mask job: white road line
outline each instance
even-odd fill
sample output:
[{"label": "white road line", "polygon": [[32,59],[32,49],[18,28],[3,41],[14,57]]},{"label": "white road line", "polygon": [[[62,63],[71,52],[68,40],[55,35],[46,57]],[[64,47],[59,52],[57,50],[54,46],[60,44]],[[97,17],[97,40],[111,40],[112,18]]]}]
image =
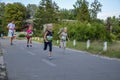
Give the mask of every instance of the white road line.
[{"label": "white road line", "polygon": [[35,55],[35,53],[28,51],[26,52],[29,53],[31,55]]},{"label": "white road line", "polygon": [[56,64],[53,63],[45,59],[42,59],[42,61],[49,65],[49,66],[56,67]]}]

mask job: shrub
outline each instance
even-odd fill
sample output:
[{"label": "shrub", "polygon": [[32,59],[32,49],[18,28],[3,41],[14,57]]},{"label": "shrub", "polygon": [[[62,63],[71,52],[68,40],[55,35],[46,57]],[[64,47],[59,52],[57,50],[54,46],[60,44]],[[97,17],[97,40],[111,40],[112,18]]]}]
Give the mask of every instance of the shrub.
[{"label": "shrub", "polygon": [[117,39],[120,40],[120,33],[117,35]]},{"label": "shrub", "polygon": [[27,35],[23,34],[19,34],[18,38],[19,37],[25,37]]},{"label": "shrub", "polygon": [[105,40],[110,41],[111,40],[111,36],[107,33],[106,28],[104,25],[105,24],[95,22],[91,23],[82,22],[84,23],[82,23],[78,21],[74,22],[76,21],[72,22],[62,22],[58,24],[54,24],[54,34],[55,32],[54,37],[55,39],[59,39],[59,34],[57,34],[60,28],[67,27],[68,29],[68,35],[71,40],[74,40],[75,39],[79,41],[86,41],[87,39],[96,40]]},{"label": "shrub", "polygon": [[116,40],[117,36],[115,34],[111,33],[110,35],[112,40]]}]

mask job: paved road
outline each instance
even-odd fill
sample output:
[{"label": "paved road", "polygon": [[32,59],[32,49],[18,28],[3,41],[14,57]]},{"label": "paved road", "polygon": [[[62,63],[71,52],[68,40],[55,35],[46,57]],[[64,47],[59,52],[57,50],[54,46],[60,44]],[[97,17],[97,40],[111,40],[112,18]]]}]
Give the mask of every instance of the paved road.
[{"label": "paved road", "polygon": [[70,50],[66,50],[65,54],[64,55],[63,50],[55,47],[53,49],[54,56],[53,60],[48,60],[47,54],[46,50],[45,53],[42,49],[43,45],[34,41],[33,46],[32,48],[27,48],[25,42],[26,41],[19,41],[19,40],[15,42],[15,45],[11,46],[9,45],[8,40],[0,40],[0,41],[2,44],[2,48],[4,49],[5,55],[5,62],[7,63],[7,67],[8,71],[9,80],[120,80],[120,61],[118,60],[111,60],[94,56],[90,55],[91,54],[86,54],[83,52],[76,51]]}]

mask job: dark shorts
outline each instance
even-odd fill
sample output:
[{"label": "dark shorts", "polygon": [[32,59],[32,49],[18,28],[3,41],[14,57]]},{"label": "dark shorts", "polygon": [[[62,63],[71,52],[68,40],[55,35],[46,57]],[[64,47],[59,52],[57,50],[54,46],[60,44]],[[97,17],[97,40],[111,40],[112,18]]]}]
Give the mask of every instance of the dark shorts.
[{"label": "dark shorts", "polygon": [[27,40],[28,39],[32,38],[32,36],[26,36]]},{"label": "dark shorts", "polygon": [[49,42],[44,42],[44,50],[47,50],[47,46],[49,46],[49,51],[52,52],[52,42],[51,41]]}]

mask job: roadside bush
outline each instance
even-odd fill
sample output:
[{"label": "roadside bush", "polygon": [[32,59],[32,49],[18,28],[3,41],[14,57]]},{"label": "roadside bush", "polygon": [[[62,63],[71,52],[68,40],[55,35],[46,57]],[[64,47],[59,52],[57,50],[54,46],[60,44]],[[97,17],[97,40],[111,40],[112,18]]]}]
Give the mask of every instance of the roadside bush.
[{"label": "roadside bush", "polygon": [[111,33],[110,35],[112,40],[116,40],[117,38],[117,36],[115,34]]},{"label": "roadside bush", "polygon": [[88,23],[86,22],[82,23],[78,21],[75,22],[62,22],[58,24],[54,24],[54,34],[55,32],[54,37],[55,39],[59,39],[58,35],[59,37],[59,34],[58,33],[60,28],[67,27],[68,29],[68,35],[71,41],[72,40],[76,39],[78,41],[86,41],[87,39],[96,40],[104,40],[111,41],[111,38],[115,39],[115,37],[113,34],[112,37],[107,33],[106,28],[104,25],[105,24],[95,22],[93,23]]},{"label": "roadside bush", "polygon": [[117,35],[117,39],[120,40],[120,33]]},{"label": "roadside bush", "polygon": [[25,37],[27,35],[23,34],[19,34],[18,38],[19,37]]}]

